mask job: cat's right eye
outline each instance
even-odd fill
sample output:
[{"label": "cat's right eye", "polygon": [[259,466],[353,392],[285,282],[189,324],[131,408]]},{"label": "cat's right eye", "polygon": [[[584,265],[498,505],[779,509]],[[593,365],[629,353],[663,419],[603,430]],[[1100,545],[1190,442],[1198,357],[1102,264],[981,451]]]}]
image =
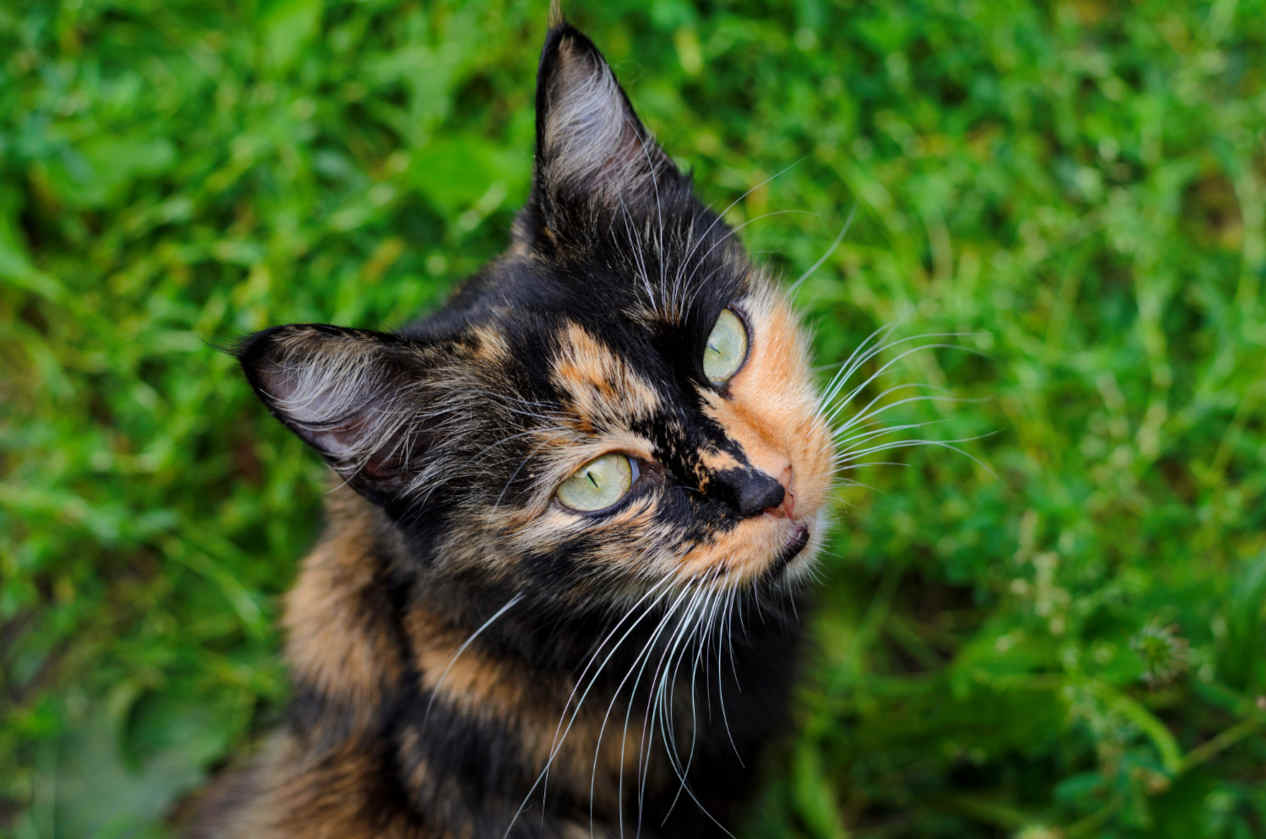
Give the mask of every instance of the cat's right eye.
[{"label": "cat's right eye", "polygon": [[636,479],[638,470],[635,461],[623,453],[608,453],[586,463],[558,487],[555,498],[564,506],[578,512],[596,512],[612,506],[621,500],[627,493]]},{"label": "cat's right eye", "polygon": [[706,377],[715,385],[722,385],[735,375],[742,367],[746,360],[748,349],[748,336],[747,329],[743,322],[733,310],[727,308],[721,311],[708,338],[703,356],[703,366]]}]

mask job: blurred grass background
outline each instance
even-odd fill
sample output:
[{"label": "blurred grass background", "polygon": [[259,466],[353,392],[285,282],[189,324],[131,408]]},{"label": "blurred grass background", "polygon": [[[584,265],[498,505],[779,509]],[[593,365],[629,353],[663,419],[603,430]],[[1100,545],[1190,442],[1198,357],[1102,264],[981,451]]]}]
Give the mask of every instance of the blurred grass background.
[{"label": "blurred grass background", "polygon": [[[875,327],[973,333],[958,342],[982,353],[926,352],[893,367],[877,385],[927,381],[973,401],[905,413],[943,439],[996,432],[967,446],[994,474],[947,450],[914,449],[855,475],[870,487],[842,490],[799,737],[783,752],[747,837],[1263,837],[1266,822],[1266,2],[932,0],[699,4],[605,0],[566,6],[609,56],[646,121],[719,207],[788,164],[797,165],[735,206],[732,223],[786,209],[743,230],[749,248],[793,278],[819,258],[854,204],[858,215],[845,241],[799,291],[823,362],[842,358]],[[276,634],[277,600],[318,530],[322,467],[254,402],[222,347],[266,324],[310,320],[388,327],[441,300],[455,282],[501,248],[530,176],[534,71],[547,3],[143,0],[16,1],[0,6],[0,835],[19,837],[158,836],[167,807],[273,718],[286,690]]]}]

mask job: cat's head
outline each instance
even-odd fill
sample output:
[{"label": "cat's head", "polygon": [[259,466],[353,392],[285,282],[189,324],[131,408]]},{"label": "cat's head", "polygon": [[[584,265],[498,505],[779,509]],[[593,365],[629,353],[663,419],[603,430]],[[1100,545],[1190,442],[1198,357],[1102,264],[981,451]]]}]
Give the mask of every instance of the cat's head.
[{"label": "cat's head", "polygon": [[562,602],[612,604],[681,582],[718,590],[783,584],[803,577],[822,540],[832,457],[831,439],[811,378],[805,337],[782,291],[745,253],[733,230],[694,196],[691,183],[643,127],[602,55],[584,35],[564,23],[549,32],[537,81],[537,149],[532,195],[516,220],[510,249],[471,279],[442,311],[394,334],[319,325],[288,325],[260,332],[243,343],[239,358],[256,393],[282,422],[318,451],[353,488],[385,510],[433,572],[484,580]]}]

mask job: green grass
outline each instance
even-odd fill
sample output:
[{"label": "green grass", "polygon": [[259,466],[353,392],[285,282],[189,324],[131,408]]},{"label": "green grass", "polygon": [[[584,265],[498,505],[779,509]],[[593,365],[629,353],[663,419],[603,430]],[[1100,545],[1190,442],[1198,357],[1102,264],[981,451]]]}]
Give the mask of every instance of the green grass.
[{"label": "green grass", "polygon": [[[899,323],[898,336],[957,331],[962,349],[919,353],[888,369],[878,386],[926,381],[965,401],[905,411],[941,439],[991,434],[964,446],[989,469],[947,450],[915,449],[856,475],[870,487],[842,490],[798,736],[784,751],[750,837],[1249,837],[1266,835],[1266,2],[1043,3],[930,0],[848,5],[811,0],[702,13],[680,0],[567,3],[614,63],[644,118],[719,207],[792,162],[797,165],[735,206],[733,223],[786,209],[743,230],[749,248],[793,278],[820,257],[853,206],[858,215],[845,241],[799,291],[823,362],[841,359],[876,326]],[[534,68],[547,4],[383,2],[15,2],[0,7],[0,836],[156,836],[164,809],[273,717],[287,689],[278,656],[277,599],[317,531],[322,467],[259,408],[221,347],[266,324],[313,320],[388,327],[441,300],[454,282],[498,250],[529,182]]]}]

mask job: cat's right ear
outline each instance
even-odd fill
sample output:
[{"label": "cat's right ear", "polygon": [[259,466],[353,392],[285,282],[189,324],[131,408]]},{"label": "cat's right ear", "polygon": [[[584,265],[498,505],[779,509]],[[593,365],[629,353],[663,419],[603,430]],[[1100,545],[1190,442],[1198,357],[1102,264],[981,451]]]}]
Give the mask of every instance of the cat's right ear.
[{"label": "cat's right ear", "polygon": [[600,50],[582,33],[568,23],[559,23],[550,30],[543,48],[538,74],[536,98],[536,159],[535,185],[538,201],[545,201],[547,208],[596,202],[612,206],[643,201],[655,182],[680,175],[675,165],[641,122]]},{"label": "cat's right ear", "polygon": [[405,493],[419,484],[434,422],[428,423],[427,405],[435,405],[438,367],[442,366],[440,349],[389,334],[316,324],[299,324],[272,328],[249,336],[238,348],[237,357],[250,384],[275,417],[324,457],[353,487],[374,499]]}]

